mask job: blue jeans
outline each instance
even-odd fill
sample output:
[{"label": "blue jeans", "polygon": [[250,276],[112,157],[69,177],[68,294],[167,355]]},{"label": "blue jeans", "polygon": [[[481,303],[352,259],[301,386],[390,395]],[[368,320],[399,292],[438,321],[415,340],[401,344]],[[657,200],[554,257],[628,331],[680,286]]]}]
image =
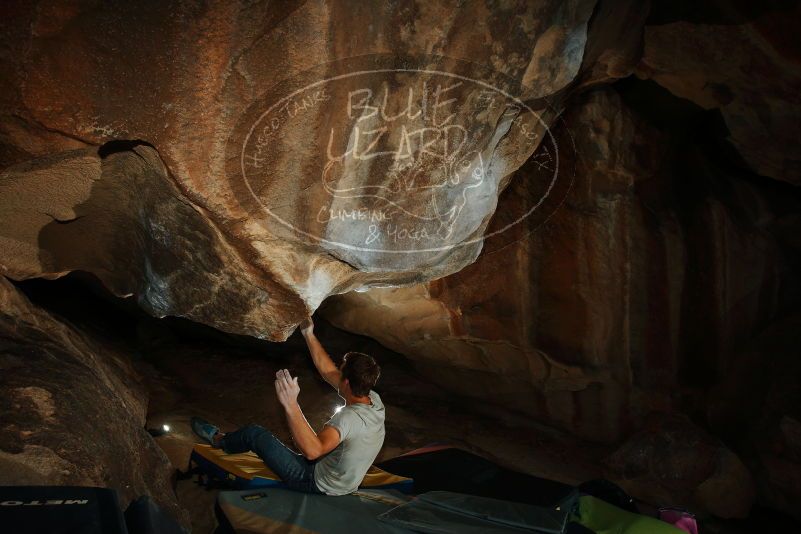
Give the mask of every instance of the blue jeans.
[{"label": "blue jeans", "polygon": [[224,452],[231,454],[241,453],[249,451],[255,452],[275,474],[279,476],[289,489],[310,493],[322,494],[314,482],[314,469],[316,462],[308,460],[302,455],[294,452],[288,448],[269,431],[258,425],[251,424],[233,432],[226,433],[222,439],[220,445]]}]

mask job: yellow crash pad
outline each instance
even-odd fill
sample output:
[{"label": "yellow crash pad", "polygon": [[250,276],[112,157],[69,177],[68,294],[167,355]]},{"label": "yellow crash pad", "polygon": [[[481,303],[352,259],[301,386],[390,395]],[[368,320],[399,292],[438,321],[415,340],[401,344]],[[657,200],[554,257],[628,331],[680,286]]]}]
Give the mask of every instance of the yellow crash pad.
[{"label": "yellow crash pad", "polygon": [[[280,477],[273,472],[255,453],[251,452],[232,454],[227,454],[220,449],[215,449],[209,445],[201,444],[196,444],[193,449],[196,454],[211,462],[232,475],[247,480],[263,479],[279,481]],[[399,484],[412,484],[412,479],[387,472],[375,466],[371,466],[362,481],[359,487],[378,487]]]}]

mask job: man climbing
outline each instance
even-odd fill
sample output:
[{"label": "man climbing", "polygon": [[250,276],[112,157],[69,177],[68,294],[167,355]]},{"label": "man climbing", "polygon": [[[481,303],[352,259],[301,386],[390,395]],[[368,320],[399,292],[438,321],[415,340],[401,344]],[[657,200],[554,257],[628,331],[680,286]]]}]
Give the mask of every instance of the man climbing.
[{"label": "man climbing", "polygon": [[355,491],[380,450],[385,436],[385,410],[379,395],[372,390],[380,374],[380,368],[371,356],[357,352],[348,352],[338,368],[314,334],[312,321],[310,317],[300,326],[315,365],[324,380],[336,389],[345,402],[327,422],[319,433],[315,433],[307,421],[297,401],[300,390],[297,377],[292,377],[285,368],[276,373],[275,387],[278,399],[284,409],[292,435],[302,455],[290,450],[269,431],[260,426],[251,424],[233,432],[221,433],[217,427],[202,419],[193,417],[191,422],[193,431],[214,447],[230,454],[253,451],[275,472],[290,489],[312,493],[343,495]]}]

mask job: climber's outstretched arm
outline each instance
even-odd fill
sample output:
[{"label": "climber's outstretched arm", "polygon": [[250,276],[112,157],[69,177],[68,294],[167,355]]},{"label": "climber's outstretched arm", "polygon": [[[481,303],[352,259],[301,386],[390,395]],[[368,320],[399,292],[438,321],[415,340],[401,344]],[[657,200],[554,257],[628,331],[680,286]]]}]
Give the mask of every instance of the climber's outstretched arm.
[{"label": "climber's outstretched arm", "polygon": [[329,355],[316,337],[313,331],[314,324],[311,318],[309,318],[300,325],[301,332],[305,339],[315,365],[324,380],[337,390],[339,389],[341,373]]}]

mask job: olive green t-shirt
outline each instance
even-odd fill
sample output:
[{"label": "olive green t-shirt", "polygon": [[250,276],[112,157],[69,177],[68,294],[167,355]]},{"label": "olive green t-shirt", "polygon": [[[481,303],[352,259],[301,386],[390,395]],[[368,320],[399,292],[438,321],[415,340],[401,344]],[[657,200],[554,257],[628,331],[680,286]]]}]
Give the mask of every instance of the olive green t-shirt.
[{"label": "olive green t-shirt", "polygon": [[339,445],[317,462],[314,471],[314,479],[317,486],[324,493],[330,495],[345,495],[356,490],[381,449],[385,435],[384,421],[385,417],[384,406],[378,394],[370,389],[369,396],[372,404],[357,403],[346,406],[332,416],[326,424],[335,427],[341,436]]}]

